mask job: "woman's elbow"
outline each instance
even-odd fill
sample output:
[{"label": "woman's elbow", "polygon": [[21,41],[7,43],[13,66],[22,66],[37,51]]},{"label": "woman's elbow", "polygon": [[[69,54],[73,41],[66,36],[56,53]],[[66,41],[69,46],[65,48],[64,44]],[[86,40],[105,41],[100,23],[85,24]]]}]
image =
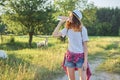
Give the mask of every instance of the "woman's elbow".
[{"label": "woman's elbow", "polygon": [[53,37],[57,37],[57,34],[55,33],[52,34]]},{"label": "woman's elbow", "polygon": [[56,37],[56,35],[54,34],[51,35],[54,37]]},{"label": "woman's elbow", "polygon": [[59,37],[61,35],[58,33],[53,33],[52,36],[55,37]]},{"label": "woman's elbow", "polygon": [[52,33],[53,38],[55,35],[55,33]]}]

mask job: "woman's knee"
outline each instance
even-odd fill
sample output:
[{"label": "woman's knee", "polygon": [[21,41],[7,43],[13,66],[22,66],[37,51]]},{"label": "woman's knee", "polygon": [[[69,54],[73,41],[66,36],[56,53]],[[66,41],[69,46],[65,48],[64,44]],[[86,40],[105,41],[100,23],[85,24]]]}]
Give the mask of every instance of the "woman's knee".
[{"label": "woman's knee", "polygon": [[82,80],[87,80],[86,75],[86,71],[82,71],[82,77],[81,75]]},{"label": "woman's knee", "polygon": [[78,69],[79,71],[80,80],[87,80],[86,77],[86,71],[81,70],[83,69]]},{"label": "woman's knee", "polygon": [[67,67],[68,76],[69,80],[75,80],[75,72],[74,68],[71,68]]}]

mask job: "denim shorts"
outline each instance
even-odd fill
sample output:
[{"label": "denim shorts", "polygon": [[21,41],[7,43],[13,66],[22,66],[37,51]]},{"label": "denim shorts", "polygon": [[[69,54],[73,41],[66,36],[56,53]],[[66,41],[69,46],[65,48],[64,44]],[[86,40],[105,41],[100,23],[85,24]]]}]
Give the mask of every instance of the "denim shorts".
[{"label": "denim shorts", "polygon": [[79,58],[79,59],[76,63],[67,61],[66,59],[65,62],[64,66],[72,68],[82,68],[83,62],[84,62],[84,58]]}]

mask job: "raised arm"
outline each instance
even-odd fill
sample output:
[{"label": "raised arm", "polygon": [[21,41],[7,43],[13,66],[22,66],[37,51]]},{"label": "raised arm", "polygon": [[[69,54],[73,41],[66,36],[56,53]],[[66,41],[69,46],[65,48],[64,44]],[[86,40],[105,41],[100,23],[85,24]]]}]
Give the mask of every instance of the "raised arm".
[{"label": "raised arm", "polygon": [[61,26],[68,18],[69,17],[63,17],[61,21],[60,19],[60,21],[56,27],[52,34],[52,36],[57,37],[62,36],[62,34],[59,30]]},{"label": "raised arm", "polygon": [[61,36],[62,35],[60,31],[59,33],[59,30],[61,26],[64,22],[61,20],[56,27],[52,34],[52,36],[57,37]]}]

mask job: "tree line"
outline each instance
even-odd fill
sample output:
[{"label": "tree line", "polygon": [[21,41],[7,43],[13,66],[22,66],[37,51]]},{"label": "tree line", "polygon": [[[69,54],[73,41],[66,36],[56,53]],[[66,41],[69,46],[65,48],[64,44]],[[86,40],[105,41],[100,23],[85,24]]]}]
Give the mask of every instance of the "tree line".
[{"label": "tree line", "polygon": [[88,26],[89,34],[95,36],[120,36],[120,15],[119,17],[120,13],[120,9],[118,8],[113,9],[107,8],[99,8],[101,9],[97,9],[96,12],[96,21],[90,26]]},{"label": "tree line", "polygon": [[58,22],[57,17],[59,15],[63,15],[68,16],[68,12],[73,10],[76,8],[82,11],[83,15],[83,17],[82,21],[87,28],[88,30],[89,35],[96,36],[119,36],[120,34],[120,19],[119,17],[120,13],[120,9],[118,8],[114,9],[106,8],[98,8],[91,3],[92,4],[87,4],[87,0],[55,0],[52,2],[53,0],[48,0],[50,1],[44,0],[1,0],[0,3],[0,5],[4,8],[5,12],[5,13],[0,16],[0,22],[2,25],[2,27],[4,23],[6,29],[4,29],[0,30],[3,35],[4,30],[7,34],[14,34],[23,35],[27,34],[29,35],[29,39],[28,41],[30,46],[31,46],[33,35],[51,35]]}]

